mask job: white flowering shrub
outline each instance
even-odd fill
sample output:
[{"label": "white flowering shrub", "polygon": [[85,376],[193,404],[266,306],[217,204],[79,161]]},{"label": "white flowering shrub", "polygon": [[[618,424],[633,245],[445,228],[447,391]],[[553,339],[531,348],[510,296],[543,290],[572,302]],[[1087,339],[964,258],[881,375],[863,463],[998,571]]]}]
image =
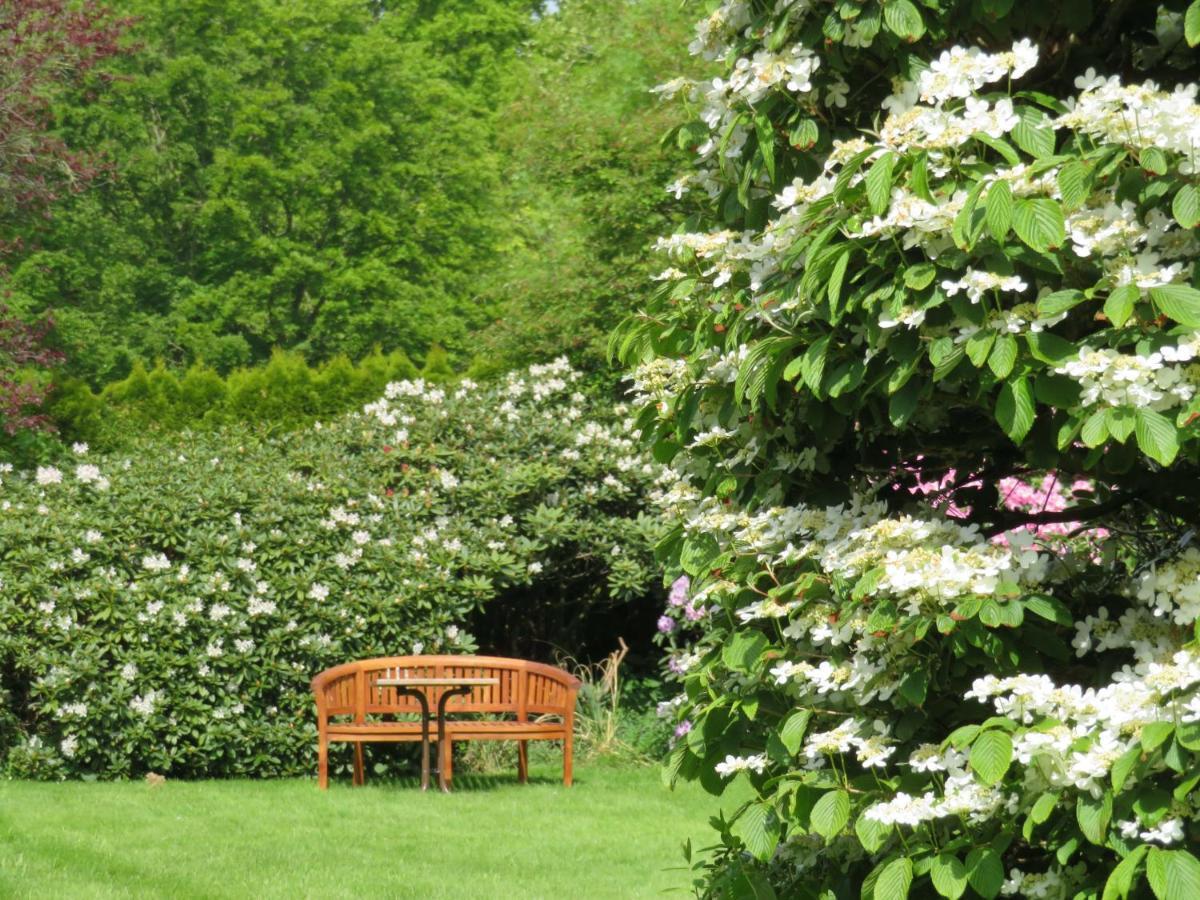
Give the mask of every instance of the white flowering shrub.
[{"label": "white flowering shrub", "polygon": [[718,823],[720,845],[697,864],[702,896],[815,898],[994,897],[1200,897],[1200,661],[1196,640],[1200,598],[1200,425],[1200,307],[1198,54],[1200,3],[976,0],[729,0],[709,6],[691,47],[720,70],[712,81],[676,80],[659,88],[695,111],[677,138],[696,152],[696,168],[668,188],[707,199],[709,212],[659,242],[669,261],[656,302],[621,326],[612,347],[631,367],[653,453],[675,473],[658,498],[673,530],[660,546],[675,582],[661,624],[683,692],[661,709],[677,726],[666,777],[697,779],[714,793],[748,785],[752,798]]},{"label": "white flowering shrub", "polygon": [[579,375],[562,361],[514,375],[494,386],[435,387],[418,381],[391,384],[385,398],[336,423],[266,440],[241,430],[140,445],[127,457],[94,457],[81,445],[70,463],[0,475],[0,764],[12,774],[43,777],[135,775],[150,770],[186,777],[311,773],[315,764],[315,727],[309,680],[328,665],[378,655],[474,650],[470,624],[486,621],[493,604],[509,604],[508,618],[551,605],[585,622],[598,606],[644,597],[655,578],[650,556],[658,521],[641,515],[642,498],[660,470],[639,455],[622,411],[579,393]]}]

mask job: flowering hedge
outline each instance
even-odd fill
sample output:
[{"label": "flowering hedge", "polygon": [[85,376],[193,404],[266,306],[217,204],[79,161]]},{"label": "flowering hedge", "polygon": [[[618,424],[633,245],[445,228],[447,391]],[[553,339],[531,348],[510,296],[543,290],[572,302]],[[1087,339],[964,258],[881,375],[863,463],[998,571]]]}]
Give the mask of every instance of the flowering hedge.
[{"label": "flowering hedge", "polygon": [[696,113],[677,138],[697,153],[697,168],[669,188],[705,198],[710,212],[659,242],[670,261],[656,305],[625,322],[612,346],[633,368],[644,430],[677,479],[659,497],[673,529],[662,550],[677,579],[661,630],[669,634],[684,693],[664,708],[678,723],[666,777],[697,779],[716,794],[745,781],[753,797],[719,824],[721,847],[699,863],[705,897],[974,897],[1199,897],[1200,784],[1200,551],[1192,546],[1200,518],[1200,311],[1197,75],[1200,3],[1014,3],[1009,0],[725,0],[700,22],[692,48],[721,69],[715,80],[661,85]]},{"label": "flowering hedge", "polygon": [[25,475],[5,472],[0,491],[0,755],[8,772],[29,777],[126,776],[152,770],[183,776],[268,775],[313,772],[315,728],[308,682],[317,671],[337,663],[373,655],[473,650],[468,617],[504,592],[511,602],[558,602],[579,616],[611,597],[640,597],[651,580],[652,523],[639,518],[640,498],[659,470],[638,455],[621,412],[578,393],[578,374],[561,362],[532,369],[491,387],[438,388],[418,381],[389,384],[386,397],[335,423],[268,440],[241,431],[181,436],[176,444],[144,443],[127,457],[92,458],[80,444],[77,459]]}]

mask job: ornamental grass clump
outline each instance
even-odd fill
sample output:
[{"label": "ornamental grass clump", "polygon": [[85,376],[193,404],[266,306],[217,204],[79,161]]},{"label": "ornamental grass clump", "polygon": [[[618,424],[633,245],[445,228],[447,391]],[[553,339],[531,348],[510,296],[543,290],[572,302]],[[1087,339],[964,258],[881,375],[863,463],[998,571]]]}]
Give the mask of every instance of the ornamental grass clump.
[{"label": "ornamental grass clump", "polygon": [[639,454],[623,410],[582,394],[578,373],[561,361],[515,374],[492,386],[397,382],[360,414],[272,439],[240,429],[140,444],[126,456],[95,456],[78,444],[73,459],[27,473],[2,472],[0,494],[0,764],[9,774],[38,777],[127,777],[152,771],[178,777],[309,774],[315,767],[315,724],[308,680],[327,666],[370,656],[473,651],[477,646],[468,626],[500,601],[531,609],[554,603],[582,621],[598,606],[644,596],[654,576],[650,556],[655,524],[640,515],[641,499],[661,470]]},{"label": "ornamental grass clump", "polygon": [[673,530],[660,546],[674,584],[660,628],[683,692],[660,709],[677,726],[666,778],[697,779],[714,793],[749,790],[751,799],[718,823],[720,846],[696,862],[701,896],[902,899],[906,897],[1195,898],[1200,886],[1200,649],[1196,648],[1200,595],[1200,369],[1199,88],[1200,3],[1014,3],[1007,0],[725,0],[698,24],[692,49],[719,69],[711,81],[675,80],[658,88],[694,112],[676,138],[696,153],[696,167],[668,189],[697,196],[709,210],[658,243],[668,262],[655,305],[628,318],[612,345],[629,366],[654,456],[672,467],[656,498]]}]

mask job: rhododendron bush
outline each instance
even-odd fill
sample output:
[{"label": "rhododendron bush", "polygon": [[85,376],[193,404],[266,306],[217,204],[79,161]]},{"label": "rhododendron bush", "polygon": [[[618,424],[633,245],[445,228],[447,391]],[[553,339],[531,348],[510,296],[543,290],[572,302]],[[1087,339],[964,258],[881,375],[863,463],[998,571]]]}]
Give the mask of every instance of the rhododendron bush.
[{"label": "rhododendron bush", "polygon": [[625,322],[612,345],[629,366],[655,456],[674,472],[657,497],[673,529],[660,546],[674,581],[661,629],[683,692],[661,709],[677,726],[666,777],[696,779],[717,794],[739,784],[753,798],[717,821],[720,844],[697,863],[705,897],[1199,897],[1200,784],[1200,545],[1200,392],[1200,243],[1200,106],[1196,105],[1200,3],[968,0],[729,0],[709,6],[691,47],[718,70],[712,81],[675,80],[657,89],[695,111],[676,137],[696,153],[696,167],[668,189],[706,201],[708,211],[659,241],[667,263],[656,304]]},{"label": "rhododendron bush", "polygon": [[641,498],[660,471],[640,455],[621,411],[580,394],[579,375],[562,361],[521,373],[490,387],[398,382],[359,415],[266,441],[245,430],[182,436],[176,444],[143,443],[127,457],[96,457],[80,444],[73,459],[28,473],[0,472],[0,762],[10,773],[40,777],[137,775],[149,770],[183,776],[309,774],[315,771],[315,720],[308,680],[327,666],[375,655],[473,651],[470,616],[505,593],[505,602],[555,602],[580,617],[615,598],[644,596],[654,577],[650,551],[658,523],[640,512]]}]

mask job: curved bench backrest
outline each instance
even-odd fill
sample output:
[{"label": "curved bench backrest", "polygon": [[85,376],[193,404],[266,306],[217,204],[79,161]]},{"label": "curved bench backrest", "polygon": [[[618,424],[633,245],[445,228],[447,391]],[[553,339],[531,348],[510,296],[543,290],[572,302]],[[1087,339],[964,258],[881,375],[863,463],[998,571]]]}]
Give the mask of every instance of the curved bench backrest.
[{"label": "curved bench backrest", "polygon": [[[449,698],[446,708],[448,712],[513,713],[520,721],[528,717],[548,714],[572,717],[579,680],[560,668],[530,661],[510,658],[460,655],[378,657],[345,664],[325,670],[313,679],[312,686],[321,723],[329,716],[349,715],[362,722],[366,716],[421,712],[417,698],[399,693],[395,687],[378,684],[379,680],[398,677],[459,678],[497,678],[498,684],[474,686],[469,694]],[[433,686],[422,689],[434,710],[441,695],[451,688]]]}]

